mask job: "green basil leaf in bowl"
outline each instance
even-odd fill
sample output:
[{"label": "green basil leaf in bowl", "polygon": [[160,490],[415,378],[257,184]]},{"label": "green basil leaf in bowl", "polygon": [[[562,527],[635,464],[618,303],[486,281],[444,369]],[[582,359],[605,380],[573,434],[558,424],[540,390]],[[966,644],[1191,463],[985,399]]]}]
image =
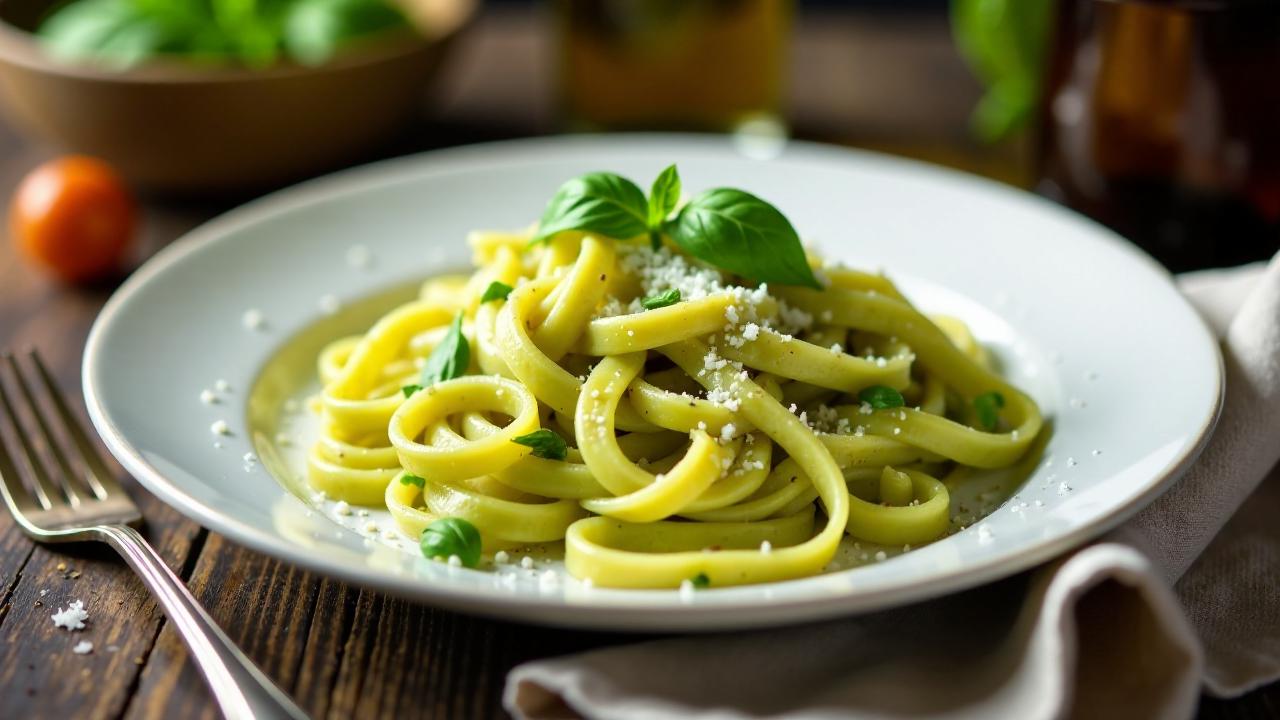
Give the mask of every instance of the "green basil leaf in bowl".
[{"label": "green basil leaf in bowl", "polygon": [[233,61],[251,68],[267,67],[285,55],[302,64],[317,65],[329,61],[346,43],[378,33],[411,27],[409,21],[390,0],[75,0],[55,10],[35,31],[52,54],[68,60],[96,62],[123,69],[160,56],[174,56],[202,62]]},{"label": "green basil leaf in bowl", "polygon": [[395,28],[407,26],[407,22],[400,11],[382,0],[302,0],[292,4],[283,24],[283,43],[290,56],[301,63],[311,65],[322,64],[335,54],[341,45],[352,40]]}]

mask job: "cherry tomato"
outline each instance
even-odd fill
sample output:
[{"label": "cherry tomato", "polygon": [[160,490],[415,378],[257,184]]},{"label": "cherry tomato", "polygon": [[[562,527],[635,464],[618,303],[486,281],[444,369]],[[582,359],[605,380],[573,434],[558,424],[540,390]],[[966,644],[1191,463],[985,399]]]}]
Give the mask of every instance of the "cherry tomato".
[{"label": "cherry tomato", "polygon": [[30,259],[66,282],[81,282],[102,278],[117,271],[132,240],[136,224],[135,204],[122,180],[108,164],[94,158],[83,156],[67,156],[44,163],[26,176],[18,186],[10,206],[10,231],[19,248]]}]

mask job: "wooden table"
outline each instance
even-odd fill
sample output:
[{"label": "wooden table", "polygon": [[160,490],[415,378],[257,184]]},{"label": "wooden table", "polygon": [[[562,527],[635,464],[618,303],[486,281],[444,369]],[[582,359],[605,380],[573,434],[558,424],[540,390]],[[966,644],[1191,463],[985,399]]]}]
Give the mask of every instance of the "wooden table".
[{"label": "wooden table", "polygon": [[[320,577],[240,547],[182,517],[129,481],[147,520],[146,535],[212,615],[254,660],[316,717],[477,718],[502,715],[500,697],[506,670],[525,660],[570,652],[616,641],[620,636],[556,631],[474,618],[420,606]],[[185,649],[139,582],[106,546],[46,548],[32,544],[0,512],[0,718],[212,718],[218,715]],[[971,145],[964,134],[964,116],[979,91],[952,52],[945,27],[938,19],[910,20],[888,14],[804,18],[797,32],[790,111],[799,135],[886,149],[1021,182],[1027,176],[1017,148],[994,151]],[[390,152],[549,132],[554,128],[550,41],[543,16],[508,9],[488,12],[465,41],[444,75],[428,120],[414,137]],[[113,288],[72,289],[56,285],[21,263],[6,236],[0,239],[0,348],[40,347],[67,391],[78,393],[80,358],[87,330]],[[147,200],[140,260],[198,223],[231,206],[233,201],[166,202]],[[20,176],[55,151],[27,141],[0,124],[0,198],[8,198]],[[1279,684],[1232,702],[1203,701],[1204,717],[1264,717],[1280,715]],[[92,614],[88,631],[71,635],[50,623],[50,612],[74,599],[83,599]],[[70,653],[79,639],[92,640],[96,649],[87,657]]]}]

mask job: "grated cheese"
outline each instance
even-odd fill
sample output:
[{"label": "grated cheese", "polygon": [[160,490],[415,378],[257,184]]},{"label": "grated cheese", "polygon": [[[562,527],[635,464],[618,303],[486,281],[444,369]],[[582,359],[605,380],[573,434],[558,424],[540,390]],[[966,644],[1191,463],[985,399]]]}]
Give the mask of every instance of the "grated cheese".
[{"label": "grated cheese", "polygon": [[50,617],[56,627],[62,627],[68,630],[81,630],[85,628],[85,621],[90,616],[84,608],[83,600],[74,600],[65,609],[61,608]]}]

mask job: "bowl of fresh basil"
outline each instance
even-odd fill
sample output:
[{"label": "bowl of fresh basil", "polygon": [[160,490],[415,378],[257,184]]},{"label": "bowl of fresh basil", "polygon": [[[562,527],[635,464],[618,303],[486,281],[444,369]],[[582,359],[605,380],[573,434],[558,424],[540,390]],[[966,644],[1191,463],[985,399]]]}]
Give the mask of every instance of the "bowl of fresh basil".
[{"label": "bowl of fresh basil", "polygon": [[276,185],[361,159],[407,126],[423,106],[432,73],[475,11],[477,0],[0,0],[0,106],[16,125],[68,149],[105,158],[139,187],[178,193],[245,191]]}]

